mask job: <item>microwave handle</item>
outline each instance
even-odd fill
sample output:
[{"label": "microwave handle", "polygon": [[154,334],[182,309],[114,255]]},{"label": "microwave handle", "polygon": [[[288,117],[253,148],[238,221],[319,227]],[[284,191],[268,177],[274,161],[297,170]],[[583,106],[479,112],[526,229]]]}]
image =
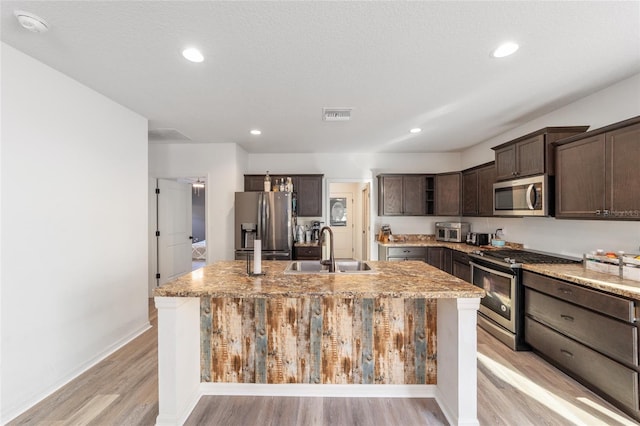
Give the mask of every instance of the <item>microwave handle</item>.
[{"label": "microwave handle", "polygon": [[[534,184],[530,184],[527,189],[526,194],[526,198],[527,206],[529,210],[534,210],[535,201],[537,197],[537,195]],[[533,193],[534,198],[534,202],[532,203],[531,197]]]}]

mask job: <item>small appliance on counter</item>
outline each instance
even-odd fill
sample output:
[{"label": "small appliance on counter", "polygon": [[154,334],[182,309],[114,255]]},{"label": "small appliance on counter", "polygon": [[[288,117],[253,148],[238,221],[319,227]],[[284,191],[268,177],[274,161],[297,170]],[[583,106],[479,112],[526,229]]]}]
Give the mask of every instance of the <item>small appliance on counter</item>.
[{"label": "small appliance on counter", "polygon": [[435,236],[437,241],[456,242],[461,242],[465,241],[465,239],[471,228],[469,223],[465,222],[435,222]]},{"label": "small appliance on counter", "polygon": [[392,234],[391,229],[389,224],[382,224],[380,230],[378,234],[378,241],[385,243],[389,242]]},{"label": "small appliance on counter", "polygon": [[487,233],[480,233],[470,232],[466,234],[466,243],[470,245],[478,246],[482,246],[489,245],[491,241],[491,236]]},{"label": "small appliance on counter", "polygon": [[317,221],[312,221],[311,230],[311,241],[309,242],[318,242],[320,235],[321,224],[325,222]]}]

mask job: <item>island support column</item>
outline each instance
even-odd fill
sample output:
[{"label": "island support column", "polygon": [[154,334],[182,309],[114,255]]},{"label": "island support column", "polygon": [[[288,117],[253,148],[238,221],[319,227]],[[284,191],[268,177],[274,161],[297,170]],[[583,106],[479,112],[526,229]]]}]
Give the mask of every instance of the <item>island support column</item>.
[{"label": "island support column", "polygon": [[437,306],[438,372],[437,399],[441,408],[453,425],[478,425],[477,412],[477,312],[480,302],[480,298],[461,298],[459,299],[438,299]]},{"label": "island support column", "polygon": [[196,404],[200,396],[200,298],[170,297],[155,297],[155,303],[158,314],[158,377],[159,399],[159,413],[155,424],[160,426],[183,424]]}]

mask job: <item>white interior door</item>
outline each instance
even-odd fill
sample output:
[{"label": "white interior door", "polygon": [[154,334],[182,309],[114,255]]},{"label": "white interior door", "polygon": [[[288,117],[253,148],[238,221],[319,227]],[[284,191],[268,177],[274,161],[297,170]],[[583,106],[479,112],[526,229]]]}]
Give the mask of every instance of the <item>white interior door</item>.
[{"label": "white interior door", "polygon": [[336,258],[354,258],[354,196],[353,192],[330,192],[330,209],[329,213],[330,225],[333,232],[334,240],[334,254]]},{"label": "white interior door", "polygon": [[163,179],[158,179],[158,185],[159,191],[157,200],[158,226],[158,269],[159,277],[157,285],[161,285],[179,276],[191,271],[192,263],[192,248],[191,244],[192,216],[191,185]]}]

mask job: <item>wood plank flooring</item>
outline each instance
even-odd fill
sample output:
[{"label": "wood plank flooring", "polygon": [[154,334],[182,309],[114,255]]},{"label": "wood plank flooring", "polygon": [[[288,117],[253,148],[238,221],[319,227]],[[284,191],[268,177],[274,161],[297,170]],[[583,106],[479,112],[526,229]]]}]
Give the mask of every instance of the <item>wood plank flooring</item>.
[{"label": "wood plank flooring", "polygon": [[[481,425],[632,425],[639,424],[531,352],[514,352],[478,328],[478,417]],[[158,412],[157,389],[157,313],[150,299],[150,315],[151,329],[8,424],[11,425],[153,425]],[[447,424],[434,400],[425,399],[383,398],[310,398],[209,396],[202,398],[187,421],[188,425],[360,425],[380,425]]]}]

